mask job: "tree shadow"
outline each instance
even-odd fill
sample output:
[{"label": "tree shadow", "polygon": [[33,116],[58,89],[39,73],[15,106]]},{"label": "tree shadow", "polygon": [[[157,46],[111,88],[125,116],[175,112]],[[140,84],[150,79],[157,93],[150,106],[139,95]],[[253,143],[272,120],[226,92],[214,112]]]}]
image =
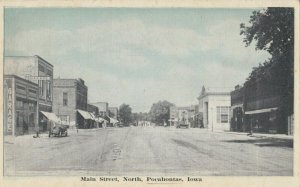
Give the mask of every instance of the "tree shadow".
[{"label": "tree shadow", "polygon": [[235,143],[246,143],[253,144],[260,147],[286,147],[293,148],[293,140],[285,139],[266,138],[265,138],[260,138],[262,139],[255,139],[237,140],[226,140],[222,142]]}]

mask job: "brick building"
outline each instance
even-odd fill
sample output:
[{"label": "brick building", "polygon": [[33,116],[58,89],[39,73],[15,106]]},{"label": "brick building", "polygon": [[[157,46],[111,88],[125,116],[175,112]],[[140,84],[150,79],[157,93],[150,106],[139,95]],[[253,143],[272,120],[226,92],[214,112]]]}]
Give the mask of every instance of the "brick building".
[{"label": "brick building", "polygon": [[87,106],[88,88],[82,79],[62,79],[58,78],[53,80],[53,111],[56,115],[60,117],[61,120],[69,124],[78,124],[79,128],[84,126],[86,120],[90,120],[91,116],[87,111]]},{"label": "brick building", "polygon": [[98,107],[99,111],[99,116],[103,118],[107,117],[109,112],[108,113],[109,109],[109,104],[106,102],[97,102],[93,103],[90,103],[93,105],[97,107]]},{"label": "brick building", "polygon": [[275,91],[276,85],[267,85],[260,81],[248,83],[245,87],[236,86],[234,91],[231,92],[231,110],[232,114],[231,123],[231,131],[248,131],[268,133],[276,133],[293,134],[293,123],[292,116],[286,116],[284,112],[281,104],[283,100],[282,95],[281,97],[276,89]]},{"label": "brick building", "polygon": [[4,135],[12,135],[14,136],[35,133],[38,128],[38,85],[15,75],[4,75],[4,95],[3,99],[4,103]]},{"label": "brick building", "polygon": [[87,104],[87,111],[91,113],[96,116],[99,116],[99,108],[96,106],[91,104]]},{"label": "brick building", "polygon": [[[16,75],[33,83],[38,84],[38,110],[46,112],[52,112],[53,92],[53,65],[44,59],[39,56],[35,55],[36,56],[6,56],[4,60],[4,75]],[[40,126],[40,131],[48,130],[46,124],[42,123],[42,118],[43,116],[41,112],[39,112],[38,119]]]}]

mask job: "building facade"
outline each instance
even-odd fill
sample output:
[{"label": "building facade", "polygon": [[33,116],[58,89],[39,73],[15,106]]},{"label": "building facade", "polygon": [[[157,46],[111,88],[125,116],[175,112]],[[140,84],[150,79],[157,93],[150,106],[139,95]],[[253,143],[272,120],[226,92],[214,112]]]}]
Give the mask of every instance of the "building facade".
[{"label": "building facade", "polygon": [[169,112],[170,110],[170,116],[169,123],[171,127],[176,127],[176,126],[178,122],[178,118],[179,120],[178,115],[178,110],[176,106],[170,106]]},{"label": "building facade", "polygon": [[[79,126],[83,126],[83,124],[79,124],[79,121],[83,121],[80,117],[81,113],[88,112],[87,111],[88,106],[87,103],[88,91],[88,87],[86,86],[84,81],[81,79],[63,79],[57,78],[59,79],[54,79],[53,84],[53,112],[63,121],[69,124],[78,124]],[[84,111],[82,112],[78,112],[78,110]]]},{"label": "building facade", "polygon": [[[52,112],[53,92],[53,65],[48,62],[44,59],[36,55],[37,56],[6,56],[4,60],[4,74],[16,75],[22,78],[32,82],[38,85],[38,107],[39,111]],[[40,112],[38,118],[40,126],[40,131],[47,131],[47,126],[41,122],[42,116]]]},{"label": "building facade", "polygon": [[4,135],[13,135],[13,136],[36,133],[39,128],[38,123],[38,106],[39,108],[38,101],[38,85],[15,75],[4,75],[4,99],[3,97],[4,104]]},{"label": "building facade", "polygon": [[97,106],[91,104],[87,104],[87,111],[91,113],[95,116],[99,116],[99,110]]},{"label": "building facade", "polygon": [[93,105],[97,107],[98,107],[99,111],[99,116],[103,118],[105,118],[107,115],[108,117],[109,105],[107,102],[97,102],[95,103],[90,103]]},{"label": "building facade", "polygon": [[225,131],[230,130],[230,118],[229,120],[230,112],[231,100],[230,96],[230,92],[228,88],[208,88],[206,89],[203,85],[202,90],[200,96],[198,97],[199,105],[199,112],[203,114],[203,127],[208,129],[212,131],[218,130]]},{"label": "building facade", "polygon": [[231,92],[231,99],[232,111],[231,126],[233,131],[247,131],[267,133],[293,134],[293,121],[292,116],[288,116],[282,107],[281,108],[283,99],[279,94],[277,89],[276,91],[276,85],[267,85],[261,81],[254,82],[248,82],[246,86],[237,88]]},{"label": "building facade", "polygon": [[168,120],[171,127],[175,127],[179,125],[179,123],[183,123],[187,125],[188,125],[188,127],[196,127],[195,114],[198,113],[198,106],[196,105],[190,105],[192,106],[182,107],[170,106],[170,115],[169,120]]},{"label": "building facade", "polygon": [[119,118],[118,115],[118,107],[108,107],[109,113],[111,115],[108,115],[112,118],[118,119]]},{"label": "building facade", "polygon": [[245,99],[244,94],[244,87],[237,85],[236,87],[235,85],[235,90],[234,90],[230,93],[231,97],[231,111],[230,109],[231,115],[231,121],[230,119],[231,127],[231,131],[235,131],[244,132],[249,130],[249,129],[244,123],[245,119],[244,106]]},{"label": "building facade", "polygon": [[191,115],[190,112],[190,107],[177,107],[178,115],[178,119],[179,123],[183,123],[188,125],[189,126],[190,126],[189,119]]}]

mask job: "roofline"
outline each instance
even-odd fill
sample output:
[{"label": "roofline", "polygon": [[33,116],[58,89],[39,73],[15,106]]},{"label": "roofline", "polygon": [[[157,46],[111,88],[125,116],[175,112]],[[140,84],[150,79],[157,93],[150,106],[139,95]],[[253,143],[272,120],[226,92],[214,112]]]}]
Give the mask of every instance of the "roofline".
[{"label": "roofline", "polygon": [[[53,78],[53,81],[60,80],[68,80],[72,81],[81,82],[79,79],[73,78]],[[86,84],[82,84],[86,87],[88,86]]]},{"label": "roofline", "polygon": [[34,57],[36,57],[42,60],[46,63],[52,67],[53,67],[53,65],[41,57],[37,55],[34,55]]},{"label": "roofline", "polygon": [[6,74],[5,73],[4,78],[15,78],[23,81],[29,83],[38,87],[38,84],[25,79],[21,77],[14,74]]},{"label": "roofline", "polygon": [[76,81],[78,79],[74,78],[53,78],[53,80],[72,80]]},{"label": "roofline", "polygon": [[52,68],[53,66],[53,65],[38,55],[29,56],[25,56],[21,55],[23,56],[4,56],[4,58],[9,57],[30,57],[35,58],[35,57],[40,59],[44,62],[51,66]]},{"label": "roofline", "polygon": [[197,98],[198,100],[204,97],[211,95],[226,95],[231,96],[231,92],[206,92],[205,94],[201,95],[198,97]]},{"label": "roofline", "polygon": [[103,103],[110,104],[107,102],[92,102],[94,103],[89,103],[92,104]]}]

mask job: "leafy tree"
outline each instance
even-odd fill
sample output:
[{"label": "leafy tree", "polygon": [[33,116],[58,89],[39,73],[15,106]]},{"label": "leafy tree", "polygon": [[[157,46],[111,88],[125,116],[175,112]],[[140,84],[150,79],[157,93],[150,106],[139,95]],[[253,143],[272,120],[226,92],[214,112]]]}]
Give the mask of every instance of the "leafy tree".
[{"label": "leafy tree", "polygon": [[150,110],[149,114],[152,122],[155,122],[157,124],[163,124],[163,123],[168,121],[170,113],[170,107],[175,105],[167,101],[160,101],[158,102],[153,104]]},{"label": "leafy tree", "polygon": [[293,8],[269,8],[259,11],[254,11],[252,15],[249,20],[250,26],[246,27],[244,23],[241,24],[241,34],[245,36],[244,41],[248,47],[252,43],[253,39],[256,40],[256,49],[261,50],[265,50],[269,52],[273,56],[277,56],[286,55],[293,52],[294,40],[294,12]]},{"label": "leafy tree", "polygon": [[122,104],[119,108],[119,112],[120,120],[124,125],[128,126],[129,124],[132,120],[132,111],[131,107],[127,104]]},{"label": "leafy tree", "polygon": [[260,11],[254,11],[249,20],[250,25],[246,26],[243,22],[240,26],[241,30],[240,34],[244,36],[244,41],[247,48],[255,39],[256,43],[255,46],[257,50],[266,50],[271,54],[271,58],[266,60],[266,61],[253,69],[246,81],[245,84],[246,89],[255,83],[260,82],[263,86],[264,91],[271,93],[278,93],[281,97],[281,107],[283,110],[285,116],[293,113],[293,103],[294,81],[294,76],[293,72],[294,66],[294,8],[268,8]]},{"label": "leafy tree", "polygon": [[149,114],[148,113],[144,113],[140,112],[141,113],[133,113],[132,117],[133,115],[133,120],[136,121],[148,121],[149,117],[148,116]]}]

